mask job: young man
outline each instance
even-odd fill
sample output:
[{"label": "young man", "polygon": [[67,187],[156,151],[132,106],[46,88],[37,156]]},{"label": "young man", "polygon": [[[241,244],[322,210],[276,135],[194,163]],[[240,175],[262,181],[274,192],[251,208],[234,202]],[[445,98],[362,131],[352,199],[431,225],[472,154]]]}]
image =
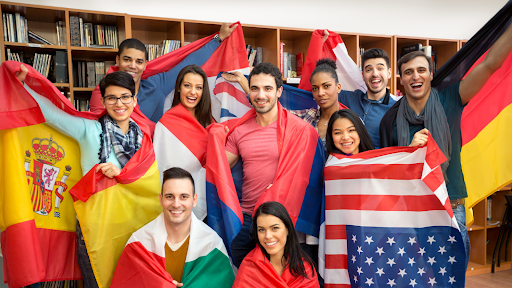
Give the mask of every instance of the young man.
[{"label": "young man", "polygon": [[163,211],[157,218],[132,234],[119,260],[112,281],[111,287],[167,287],[172,282],[178,287],[204,287],[208,286],[219,287],[231,287],[234,280],[234,275],[227,252],[221,238],[208,226],[196,218],[192,211],[196,205],[198,196],[195,192],[194,181],[190,173],[182,168],[173,167],[163,173],[162,191],[159,198]]},{"label": "young man", "polygon": [[[196,51],[192,52],[182,61],[167,72],[156,74],[145,79],[140,79],[146,68],[148,58],[148,54],[144,44],[140,41],[134,38],[125,40],[120,44],[116,58],[116,66],[122,71],[129,73],[133,78],[135,82],[135,94],[138,98],[138,103],[142,113],[155,123],[160,119],[165,112],[164,105],[168,110],[172,105],[165,105],[167,96],[173,91],[177,75],[182,68],[188,65],[195,64],[200,66],[206,62],[224,39],[231,35],[231,33],[238,26],[228,27],[231,25],[225,22],[221,27],[219,34],[215,36],[212,40]],[[102,112],[102,108],[99,97],[96,93],[91,97],[90,108],[91,112]]]},{"label": "young man", "polygon": [[376,149],[381,148],[380,143],[379,128],[381,120],[384,115],[396,102],[398,98],[391,94],[387,86],[388,82],[391,77],[391,69],[388,55],[383,49],[377,48],[371,48],[364,52],[361,59],[363,66],[362,76],[367,88],[366,94],[360,90],[350,91],[342,90],[339,94],[338,100],[343,104],[353,111],[362,119]]},{"label": "young man", "polygon": [[381,147],[416,145],[424,145],[430,132],[448,160],[441,166],[444,174],[451,205],[460,228],[466,249],[467,261],[469,260],[470,245],[466,227],[466,217],[464,203],[467,193],[461,168],[460,155],[462,142],[460,127],[461,117],[464,106],[476,95],[495,71],[499,69],[512,50],[512,24],[500,37],[489,50],[486,58],[469,73],[466,78],[441,91],[431,87],[431,83],[433,76],[431,59],[422,52],[413,52],[405,55],[398,61],[398,67],[401,78],[400,82],[404,87],[406,96],[394,105],[384,116],[380,125]]},{"label": "young man", "polygon": [[[280,201],[290,210],[289,203],[285,204],[290,197],[303,197],[297,202],[301,203],[309,181],[288,179],[284,180],[283,174],[290,173],[300,178],[305,169],[312,171],[312,162],[318,145],[318,135],[314,128],[282,108],[278,101],[283,90],[282,83],[282,75],[277,67],[269,63],[261,63],[254,67],[249,76],[249,99],[255,111],[250,111],[242,118],[241,123],[227,137],[225,151],[230,167],[234,167],[239,158],[243,158],[243,179],[241,204],[244,220],[242,228],[231,244],[233,255],[233,260],[236,266],[240,265],[244,257],[255,247],[255,243],[251,236],[251,216],[256,208],[263,200],[270,201]],[[281,189],[283,181],[294,182],[296,186]],[[308,155],[311,159],[304,160],[296,153]],[[287,189],[294,189],[293,193],[288,194]],[[311,203],[311,210],[315,209]],[[279,166],[278,163],[286,163]]]}]

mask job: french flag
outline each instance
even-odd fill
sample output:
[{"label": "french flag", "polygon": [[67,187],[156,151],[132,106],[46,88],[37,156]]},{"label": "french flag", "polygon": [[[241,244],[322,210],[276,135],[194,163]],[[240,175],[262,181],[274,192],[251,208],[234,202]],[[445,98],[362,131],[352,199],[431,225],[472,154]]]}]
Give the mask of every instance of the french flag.
[{"label": "french flag", "polygon": [[[323,177],[324,149],[315,129],[304,121],[288,112],[278,103],[279,110],[278,119],[277,139],[279,155],[279,160],[275,178],[271,187],[263,192],[255,206],[255,208],[267,201],[277,201],[283,204],[288,211],[297,230],[306,234],[318,237],[320,226],[320,218],[323,193]],[[227,137],[224,125],[229,128],[230,133],[235,130],[238,126],[256,115],[253,108],[240,119],[234,119],[224,122],[223,125],[215,124],[210,128],[208,138],[208,149],[206,167],[207,189],[208,223],[223,239],[229,253],[231,257],[231,243],[240,230],[243,222],[243,217],[237,192],[231,171],[225,155],[225,144]]]},{"label": "french flag", "polygon": [[388,287],[433,287],[464,287],[466,258],[463,241],[451,207],[440,165],[447,160],[430,135],[425,147],[393,147],[369,151],[352,156],[333,154],[328,159],[325,169],[325,212],[321,232],[319,252],[319,271],[325,280],[325,287],[359,287],[363,286]]},{"label": "french flag", "polygon": [[359,68],[350,57],[346,47],[339,34],[329,31],[329,35],[324,43],[323,39],[325,30],[319,29],[313,32],[309,46],[307,56],[304,65],[300,83],[298,87],[301,89],[311,91],[310,76],[314,69],[318,60],[324,58],[329,58],[336,61],[338,78],[342,86],[342,89],[351,91],[358,90],[366,92],[367,88],[362,78],[362,74]]}]

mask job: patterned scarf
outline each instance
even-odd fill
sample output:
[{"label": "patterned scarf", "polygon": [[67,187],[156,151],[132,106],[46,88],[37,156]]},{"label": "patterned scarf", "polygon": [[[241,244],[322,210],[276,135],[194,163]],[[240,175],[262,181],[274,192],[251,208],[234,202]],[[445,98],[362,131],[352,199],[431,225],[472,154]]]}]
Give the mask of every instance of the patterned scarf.
[{"label": "patterned scarf", "polygon": [[99,153],[100,163],[106,163],[109,157],[112,147],[113,149],[122,169],[141,146],[142,142],[143,134],[138,125],[134,121],[130,119],[129,124],[129,130],[125,135],[117,123],[107,114],[98,119],[102,126],[102,134],[100,134],[101,142],[100,152]]},{"label": "patterned scarf", "polygon": [[441,166],[446,183],[449,183],[445,173],[449,163],[452,148],[450,130],[444,109],[440,101],[439,95],[436,88],[431,88],[430,96],[419,116],[414,111],[408,104],[407,97],[403,97],[399,106],[396,120],[397,122],[397,130],[398,146],[407,146],[411,143],[409,129],[409,124],[414,125],[423,124],[425,128],[427,128],[432,135],[435,141],[448,160],[441,165]]}]

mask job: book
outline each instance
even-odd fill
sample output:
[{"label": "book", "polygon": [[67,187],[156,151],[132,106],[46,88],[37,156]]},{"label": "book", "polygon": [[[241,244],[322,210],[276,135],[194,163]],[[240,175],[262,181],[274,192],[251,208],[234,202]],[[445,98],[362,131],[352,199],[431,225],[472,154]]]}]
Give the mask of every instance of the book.
[{"label": "book", "polygon": [[54,72],[55,82],[58,83],[68,83],[67,68],[67,52],[63,51],[55,51],[56,54],[54,58]]},{"label": "book", "polygon": [[3,32],[4,40],[5,42],[9,41],[8,34],[7,26],[7,22],[6,13],[2,13],[2,20],[3,28],[4,34]]},{"label": "book", "polygon": [[283,61],[283,71],[282,73],[284,78],[287,78],[288,76],[288,57],[289,53],[287,52],[283,52],[282,63]]},{"label": "book", "polygon": [[303,65],[303,53],[298,53],[296,56],[296,71],[297,77],[301,77],[302,73]]},{"label": "book", "polygon": [[81,46],[80,35],[79,20],[77,16],[71,16],[69,17],[70,21],[70,28],[71,42],[71,46]]},{"label": "book", "polygon": [[28,30],[28,34],[29,38],[42,44],[49,45],[55,45],[55,44],[49,41],[43,37],[37,34],[30,30]]},{"label": "book", "polygon": [[283,60],[284,46],[285,44],[282,42],[280,42],[280,71],[282,74],[284,70],[283,69],[283,64],[284,64]]},{"label": "book", "polygon": [[256,59],[256,64],[263,63],[263,48],[261,47],[257,47],[256,50],[257,50],[256,57],[257,61]]},{"label": "book", "polygon": [[[407,54],[414,51],[421,51],[422,49],[422,44],[420,43],[417,44],[409,45],[401,47],[401,57],[402,57]],[[397,59],[399,59],[398,57]]]}]

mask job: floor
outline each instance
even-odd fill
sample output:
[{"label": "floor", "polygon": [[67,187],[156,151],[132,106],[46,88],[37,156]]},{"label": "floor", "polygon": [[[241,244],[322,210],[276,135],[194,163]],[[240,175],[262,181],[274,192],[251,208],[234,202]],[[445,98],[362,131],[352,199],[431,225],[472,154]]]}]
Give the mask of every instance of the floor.
[{"label": "floor", "polygon": [[494,273],[485,274],[474,276],[466,277],[466,288],[485,288],[512,287],[512,270],[505,270],[507,271],[502,271]]}]

